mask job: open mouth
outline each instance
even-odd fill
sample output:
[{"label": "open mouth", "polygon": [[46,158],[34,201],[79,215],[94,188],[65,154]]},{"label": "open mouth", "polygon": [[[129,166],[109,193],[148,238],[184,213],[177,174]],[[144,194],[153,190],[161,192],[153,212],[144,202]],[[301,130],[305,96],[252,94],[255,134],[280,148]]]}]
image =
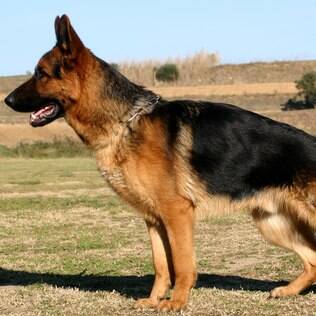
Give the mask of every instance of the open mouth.
[{"label": "open mouth", "polygon": [[36,127],[44,126],[45,125],[49,123],[50,123],[63,115],[63,111],[61,107],[56,103],[50,103],[31,113],[30,115],[30,119],[29,121],[31,126]]}]

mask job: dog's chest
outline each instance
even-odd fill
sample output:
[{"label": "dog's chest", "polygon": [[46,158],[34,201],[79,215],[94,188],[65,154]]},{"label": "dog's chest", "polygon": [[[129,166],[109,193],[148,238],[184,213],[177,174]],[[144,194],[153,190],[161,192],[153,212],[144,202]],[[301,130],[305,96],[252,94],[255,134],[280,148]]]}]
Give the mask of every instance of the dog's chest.
[{"label": "dog's chest", "polygon": [[127,190],[128,190],[128,184],[125,177],[122,169],[118,167],[115,167],[110,169],[104,168],[100,168],[101,174],[103,177],[107,182],[117,193],[121,194]]},{"label": "dog's chest", "polygon": [[126,150],[125,146],[122,146],[122,139],[124,139],[123,130],[118,130],[120,131],[113,132],[109,140],[105,141],[106,145],[100,150],[96,152],[96,157],[98,168],[104,178],[109,184],[117,193],[121,192],[127,188],[126,177],[122,167],[122,163],[125,159],[125,154]]},{"label": "dog's chest", "polygon": [[154,199],[152,195],[141,180],[136,170],[135,165],[129,162],[127,158],[123,162],[119,162],[113,155],[106,155],[103,151],[102,155],[97,155],[97,161],[98,167],[103,177],[109,185],[120,197],[137,210],[142,213],[145,219],[154,223],[157,219],[154,208]]},{"label": "dog's chest", "polygon": [[115,168],[111,170],[102,170],[101,173],[109,185],[120,197],[137,210],[144,215],[147,220],[154,222],[156,221],[156,216],[154,210],[154,205],[153,200],[144,189],[140,186],[136,184],[127,177],[125,173],[121,168]]}]

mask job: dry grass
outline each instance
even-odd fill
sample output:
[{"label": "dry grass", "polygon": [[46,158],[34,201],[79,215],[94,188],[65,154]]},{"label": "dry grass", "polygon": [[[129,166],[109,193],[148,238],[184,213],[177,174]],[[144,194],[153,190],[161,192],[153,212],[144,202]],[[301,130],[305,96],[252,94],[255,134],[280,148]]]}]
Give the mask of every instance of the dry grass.
[{"label": "dry grass", "polygon": [[25,75],[21,75],[19,76],[6,76],[0,77],[0,93],[5,94],[12,90],[17,86],[23,83],[23,82],[29,77]]},{"label": "dry grass", "polygon": [[252,83],[290,82],[293,82],[301,78],[304,73],[316,70],[316,60],[307,60],[305,61],[290,61],[268,62],[257,62],[241,64],[235,64],[219,65],[213,68],[210,72],[208,80],[205,84],[209,83],[214,84],[229,84]]},{"label": "dry grass", "polygon": [[298,93],[294,82],[279,82],[277,83],[263,83],[259,84],[255,83],[249,84],[218,85],[191,86],[191,87],[184,86],[168,87],[152,87],[152,90],[166,98],[173,98],[186,96],[193,97],[222,96],[258,95],[288,94],[293,94]]},{"label": "dry grass", "polygon": [[186,58],[177,58],[164,61],[154,61],[150,60],[146,61],[125,63],[120,64],[120,70],[130,79],[146,86],[164,85],[160,82],[155,81],[154,76],[154,69],[164,63],[169,62],[177,64],[180,71],[180,79],[172,85],[184,85],[188,86],[216,84],[217,85],[255,83],[288,82],[293,82],[301,77],[304,73],[316,70],[316,61],[293,61],[267,62],[258,62],[242,64],[234,64],[218,65],[219,59],[218,55],[202,51]]},{"label": "dry grass", "polygon": [[0,144],[11,147],[17,146],[16,145],[21,142],[25,142],[44,141],[42,142],[52,141],[57,138],[64,138],[66,137],[70,139],[78,140],[77,136],[74,132],[64,121],[56,122],[38,129],[32,127],[26,122],[13,124],[5,123],[0,124]]},{"label": "dry grass", "polygon": [[216,54],[207,52],[202,50],[193,55],[182,58],[170,58],[164,61],[152,60],[137,62],[124,62],[119,65],[119,70],[132,81],[148,86],[157,85],[163,85],[163,83],[155,80],[155,69],[166,63],[176,64],[180,74],[179,80],[175,84],[189,85],[194,84],[200,84],[206,81],[209,75],[211,69],[219,63],[219,56]]},{"label": "dry grass", "polygon": [[[13,316],[22,315],[73,315],[158,315],[152,311],[133,311],[132,306],[136,298],[148,295],[152,282],[151,252],[144,223],[135,213],[119,201],[105,185],[97,172],[93,159],[72,159],[42,160],[4,159],[0,160],[0,237],[0,314]],[[282,281],[291,279],[300,271],[299,260],[291,254],[271,246],[262,241],[248,216],[236,214],[230,217],[217,218],[198,223],[196,235],[199,279],[187,310],[182,315],[254,315],[311,315],[315,315],[316,296],[311,292],[301,296],[276,300],[268,300],[268,291]],[[48,195],[44,192],[54,192]]]},{"label": "dry grass", "polygon": [[316,110],[312,109],[310,110],[291,111],[285,112],[270,111],[268,112],[263,114],[274,119],[278,121],[284,122],[288,124],[292,125],[309,133],[313,135],[316,135]]}]

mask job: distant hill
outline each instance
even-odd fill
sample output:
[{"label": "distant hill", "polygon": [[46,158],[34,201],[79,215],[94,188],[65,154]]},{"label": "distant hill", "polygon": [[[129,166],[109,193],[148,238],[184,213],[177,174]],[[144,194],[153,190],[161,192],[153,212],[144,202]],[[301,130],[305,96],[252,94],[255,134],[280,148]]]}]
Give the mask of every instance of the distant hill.
[{"label": "distant hill", "polygon": [[[235,84],[264,83],[285,82],[293,82],[301,77],[305,73],[311,71],[316,71],[316,60],[309,60],[305,61],[287,61],[265,62],[259,62],[240,64],[226,64],[209,67],[208,65],[205,65],[205,69],[197,81],[196,76],[192,76],[191,80],[187,79],[191,77],[185,74],[185,80],[181,80],[181,72],[180,74],[180,78],[174,85],[186,86],[205,85],[214,84],[212,85]],[[132,80],[146,86],[166,85],[148,79],[142,74],[146,72],[146,61],[142,64],[141,62],[130,65],[129,68],[135,68],[135,72],[130,70],[124,73],[124,67],[118,68]],[[14,76],[0,77],[0,93],[6,93],[12,90],[29,77],[25,75],[21,75],[19,76]],[[199,65],[199,69],[203,66]]]},{"label": "distant hill", "polygon": [[0,76],[0,94],[5,94],[12,90],[19,85],[25,81],[29,76],[25,75],[18,75],[16,76]]},{"label": "distant hill", "polygon": [[284,82],[293,82],[302,77],[303,74],[310,71],[316,71],[316,60],[311,60],[307,61],[293,61],[267,62],[261,62],[241,64],[234,64],[220,65],[213,67],[210,71],[208,81],[209,84],[229,84],[252,83],[261,83]]},{"label": "distant hill", "polygon": [[[132,78],[129,78],[151,88],[164,96],[171,98],[180,98],[187,97],[195,99],[205,99],[214,101],[229,102],[252,110],[263,111],[280,110],[280,104],[285,102],[290,98],[294,96],[296,92],[295,86],[293,82],[298,79],[305,73],[311,71],[316,71],[316,60],[309,60],[307,61],[290,61],[268,62],[261,62],[242,64],[231,64],[212,66],[201,72],[201,77],[198,81],[194,80],[195,76],[187,84],[187,73],[185,82],[180,80],[176,83],[168,86],[160,83],[146,82],[146,76],[142,77],[143,70],[142,63],[134,63],[135,72],[130,72]],[[27,114],[16,113],[10,109],[1,102],[5,95],[27,79],[28,75],[14,76],[0,77],[0,122],[19,122],[24,121],[28,118]],[[144,67],[147,65],[144,61]],[[201,68],[202,61],[199,65]]]}]

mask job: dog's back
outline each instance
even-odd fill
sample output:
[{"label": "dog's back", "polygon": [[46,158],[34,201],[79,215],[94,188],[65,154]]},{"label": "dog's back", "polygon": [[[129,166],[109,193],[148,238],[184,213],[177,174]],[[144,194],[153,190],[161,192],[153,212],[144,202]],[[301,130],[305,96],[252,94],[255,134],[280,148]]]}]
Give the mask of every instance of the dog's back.
[{"label": "dog's back", "polygon": [[187,129],[191,136],[191,148],[187,148],[191,154],[189,162],[196,174],[206,185],[208,191],[212,194],[224,194],[235,200],[250,196],[265,188],[291,186],[295,183],[297,178],[307,177],[312,180],[316,170],[316,138],[289,125],[280,123],[252,112],[247,111],[232,105],[206,102],[182,101],[172,101],[158,105],[151,115],[152,118],[159,117],[166,125],[166,132],[170,146],[177,146],[177,142],[181,141],[181,128]]}]

